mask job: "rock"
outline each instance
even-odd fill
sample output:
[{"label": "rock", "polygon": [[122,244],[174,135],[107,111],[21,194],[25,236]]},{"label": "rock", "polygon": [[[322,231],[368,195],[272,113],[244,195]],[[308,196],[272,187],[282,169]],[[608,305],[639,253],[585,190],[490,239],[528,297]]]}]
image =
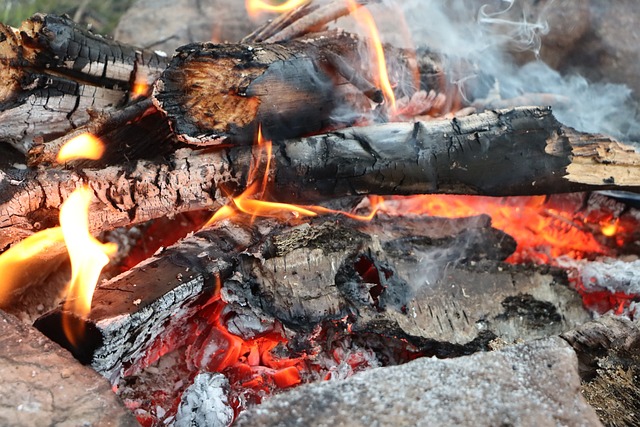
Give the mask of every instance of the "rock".
[{"label": "rock", "polygon": [[171,56],[177,47],[193,42],[221,41],[237,42],[252,31],[258,25],[250,20],[246,11],[244,1],[234,0],[210,0],[205,2],[198,0],[136,0],[132,6],[122,17],[114,33],[114,38],[119,41],[128,43],[138,46],[162,50]]},{"label": "rock", "polygon": [[382,426],[386,425],[439,426],[601,426],[597,416],[581,395],[576,355],[568,344],[558,337],[509,347],[498,351],[445,360],[422,358],[400,366],[378,368],[357,374],[343,382],[324,382],[307,385],[271,398],[241,414],[237,421],[237,426]]},{"label": "rock", "polygon": [[88,367],[81,365],[67,352],[33,328],[22,323],[15,317],[0,311],[0,425],[5,427],[18,426],[91,426],[95,427],[120,426],[138,426],[137,421],[116,396],[107,380]]}]

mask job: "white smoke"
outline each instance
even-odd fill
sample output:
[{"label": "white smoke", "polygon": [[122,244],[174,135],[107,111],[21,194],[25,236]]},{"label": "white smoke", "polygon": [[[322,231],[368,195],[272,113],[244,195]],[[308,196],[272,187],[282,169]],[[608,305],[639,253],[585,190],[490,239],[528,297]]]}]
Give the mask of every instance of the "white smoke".
[{"label": "white smoke", "polygon": [[639,141],[640,125],[637,120],[637,105],[633,100],[631,90],[626,86],[617,84],[590,82],[578,75],[562,75],[538,59],[521,67],[517,66],[507,52],[516,50],[533,52],[536,58],[540,50],[542,36],[548,32],[547,15],[553,13],[554,1],[550,2],[535,19],[527,19],[528,13],[523,13],[519,19],[513,19],[513,9],[516,4],[525,10],[526,1],[521,4],[516,0],[486,0],[486,3],[469,0],[409,0],[401,3],[415,46],[428,48],[443,54],[446,59],[446,74],[451,84],[456,85],[465,99],[491,108],[521,105],[528,100],[530,104],[552,105],[556,116],[563,123],[584,132],[608,134],[618,139]]}]

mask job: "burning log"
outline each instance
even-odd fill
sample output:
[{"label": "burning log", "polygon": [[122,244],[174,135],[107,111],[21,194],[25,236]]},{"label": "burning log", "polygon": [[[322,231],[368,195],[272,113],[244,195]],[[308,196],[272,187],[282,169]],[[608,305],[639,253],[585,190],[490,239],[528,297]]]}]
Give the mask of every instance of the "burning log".
[{"label": "burning log", "polygon": [[[268,44],[253,43],[236,45],[192,44],[180,48],[159,81],[154,96],[156,103],[167,115],[177,136],[186,142],[198,145],[214,145],[230,138],[235,142],[252,143],[260,124],[266,139],[280,139],[315,133],[368,114],[371,108],[368,97],[379,103],[383,100],[381,92],[370,82],[374,80],[360,64],[366,61],[359,56],[360,41],[352,35],[341,33],[331,33],[327,35]],[[414,85],[412,71],[417,67],[414,56],[401,50],[388,47],[388,54],[399,61],[398,81],[401,88]],[[436,68],[434,59],[424,52],[425,58],[421,62],[435,68],[421,70],[424,88],[433,88],[432,79],[442,71]],[[337,109],[344,109],[346,120],[340,119]]]},{"label": "burning log", "polygon": [[[155,337],[185,323],[210,296],[210,292],[222,283],[222,298],[231,305],[225,320],[243,332],[242,307],[247,307],[265,323],[279,321],[297,334],[309,334],[317,327],[347,319],[351,333],[375,348],[375,336],[406,340],[415,352],[445,356],[467,354],[487,347],[496,337],[506,341],[557,334],[585,321],[588,316],[577,293],[569,289],[559,273],[531,270],[527,272],[498,263],[514,251],[515,244],[508,236],[490,227],[487,217],[454,220],[437,218],[382,218],[366,223],[349,220],[320,219],[291,227],[265,219],[251,227],[236,225],[226,221],[215,227],[201,231],[98,287],[86,326],[91,332],[75,352],[102,374],[114,380],[120,377],[125,366],[135,366]],[[58,320],[65,313],[57,310],[38,320],[36,326],[62,342]],[[496,298],[483,298],[489,292]],[[473,289],[464,285],[474,282]]]},{"label": "burning log", "polygon": [[[273,151],[269,179],[275,199],[282,202],[299,203],[317,202],[350,195],[391,194],[399,195],[433,193],[490,195],[495,196],[547,194],[603,189],[639,190],[640,182],[638,167],[640,157],[633,149],[607,137],[580,133],[559,123],[548,108],[523,108],[493,111],[450,120],[409,123],[397,123],[345,129],[321,135],[277,142],[279,148]],[[245,187],[252,156],[252,146],[239,146],[202,150],[187,148],[176,149],[170,156],[132,162],[122,161],[108,167],[69,169],[50,168],[38,170],[6,168],[0,184],[0,224],[2,231],[0,246],[4,247],[40,227],[51,225],[55,220],[59,206],[73,190],[85,181],[94,191],[97,200],[90,213],[90,223],[93,231],[103,230],[186,211],[214,207],[222,202],[221,184],[231,195]]]},{"label": "burning log", "polygon": [[2,378],[0,393],[3,408],[0,412],[0,423],[5,426],[36,425],[49,425],[53,422],[66,425],[99,425],[130,426],[136,424],[135,418],[112,392],[110,384],[93,370],[81,365],[64,350],[33,328],[24,324],[14,317],[0,311],[0,374]]},{"label": "burning log", "polygon": [[90,111],[107,112],[121,107],[136,95],[136,85],[148,88],[166,66],[166,58],[154,52],[142,50],[104,38],[78,26],[67,17],[37,14],[23,23],[19,30],[0,24],[0,75],[4,83],[0,89],[0,119],[3,125],[0,131],[0,139],[9,142],[21,152],[27,152],[35,141],[47,141],[64,134],[90,121],[92,117]]}]

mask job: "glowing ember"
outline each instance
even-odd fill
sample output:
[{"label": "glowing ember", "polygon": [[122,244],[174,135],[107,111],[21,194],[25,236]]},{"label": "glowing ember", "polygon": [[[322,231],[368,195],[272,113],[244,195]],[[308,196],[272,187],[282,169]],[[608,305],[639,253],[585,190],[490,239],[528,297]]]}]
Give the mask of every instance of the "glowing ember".
[{"label": "glowing ember", "polygon": [[246,8],[248,13],[251,18],[254,18],[262,12],[279,13],[283,13],[296,8],[308,2],[308,0],[289,0],[282,2],[275,2],[276,4],[267,1],[259,0],[245,0]]},{"label": "glowing ember", "polygon": [[604,236],[611,237],[615,236],[618,231],[619,221],[617,218],[615,221],[601,224],[601,231]]},{"label": "glowing ember", "polygon": [[30,271],[37,262],[36,257],[40,254],[48,250],[57,245],[63,244],[63,236],[61,227],[56,227],[41,231],[25,239],[0,255],[0,270],[2,273],[2,280],[0,283],[0,307],[6,306],[10,300],[11,292],[29,282]]},{"label": "glowing ember", "polygon": [[84,133],[67,142],[60,150],[55,161],[62,163],[79,159],[87,159],[96,160],[100,159],[104,152],[104,146],[98,138],[88,133]]},{"label": "glowing ember", "polygon": [[146,97],[150,95],[150,91],[151,87],[148,81],[148,78],[145,72],[139,70],[136,74],[135,80],[132,86],[131,91],[131,98],[135,99],[136,98]]},{"label": "glowing ember", "polygon": [[[73,192],[61,207],[60,212],[60,223],[71,261],[72,276],[68,289],[67,297],[64,308],[82,318],[87,316],[91,308],[91,301],[95,287],[102,269],[109,261],[109,256],[115,254],[118,246],[112,243],[104,244],[95,239],[89,232],[88,212],[93,193],[88,187],[83,187]],[[70,342],[75,346],[83,331],[69,329],[71,322],[64,322],[65,332]]]},{"label": "glowing ember", "polygon": [[377,68],[377,71],[374,76],[376,85],[380,87],[385,97],[385,101],[389,104],[392,111],[396,109],[396,101],[394,92],[389,79],[386,60],[384,52],[377,27],[372,15],[365,7],[361,7],[353,0],[346,0],[348,6],[353,17],[367,30],[370,40],[369,45],[370,53]]},{"label": "glowing ember", "polygon": [[507,261],[514,263],[531,262],[543,264],[554,264],[556,258],[563,255],[568,255],[576,259],[582,258],[587,255],[606,255],[612,251],[596,240],[591,229],[585,225],[585,221],[576,214],[577,206],[571,205],[569,211],[554,207],[545,202],[545,196],[497,198],[472,196],[426,195],[406,198],[394,198],[385,202],[384,209],[388,213],[400,215],[404,213],[425,214],[442,217],[455,218],[486,214],[492,217],[492,225],[513,237],[518,243],[516,251]]}]

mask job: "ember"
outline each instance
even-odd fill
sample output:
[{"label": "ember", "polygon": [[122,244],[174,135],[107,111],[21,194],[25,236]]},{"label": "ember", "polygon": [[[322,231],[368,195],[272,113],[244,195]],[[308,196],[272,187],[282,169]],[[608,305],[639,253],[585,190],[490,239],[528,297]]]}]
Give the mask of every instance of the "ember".
[{"label": "ember", "polygon": [[[412,21],[425,15],[401,17],[404,6],[357,0],[245,1],[251,19],[265,13],[279,14],[236,44],[191,43],[180,48],[172,58],[98,37],[64,17],[35,15],[17,31],[0,24],[0,74],[9,84],[0,90],[0,119],[16,125],[0,128],[0,136],[11,144],[10,160],[0,175],[0,188],[10,196],[0,204],[1,246],[10,248],[0,255],[0,302],[5,308],[62,269],[57,265],[38,271],[48,252],[69,257],[71,278],[62,305],[37,317],[36,327],[61,343],[110,381],[114,391],[143,426],[229,425],[256,406],[325,381],[345,380],[361,371],[408,363],[421,357],[454,358],[575,331],[596,313],[610,312],[634,319],[639,301],[640,214],[620,192],[640,189],[639,152],[613,138],[630,139],[640,127],[624,110],[630,94],[620,85],[586,87],[582,79],[558,75],[538,59],[545,23],[509,18],[515,2],[502,9],[479,7],[474,25],[453,19],[433,1],[425,6],[430,24],[423,35]],[[384,44],[379,29],[390,22],[422,35],[430,50]],[[507,49],[535,52],[536,59],[521,67],[505,60]],[[334,20],[351,17],[361,33],[333,31]],[[522,107],[528,100],[553,103],[555,107]],[[550,343],[527,346],[528,351],[549,350]],[[511,360],[517,351],[508,350],[496,356]],[[584,100],[595,98],[604,103],[590,108]],[[575,354],[563,346],[553,357]]]}]

